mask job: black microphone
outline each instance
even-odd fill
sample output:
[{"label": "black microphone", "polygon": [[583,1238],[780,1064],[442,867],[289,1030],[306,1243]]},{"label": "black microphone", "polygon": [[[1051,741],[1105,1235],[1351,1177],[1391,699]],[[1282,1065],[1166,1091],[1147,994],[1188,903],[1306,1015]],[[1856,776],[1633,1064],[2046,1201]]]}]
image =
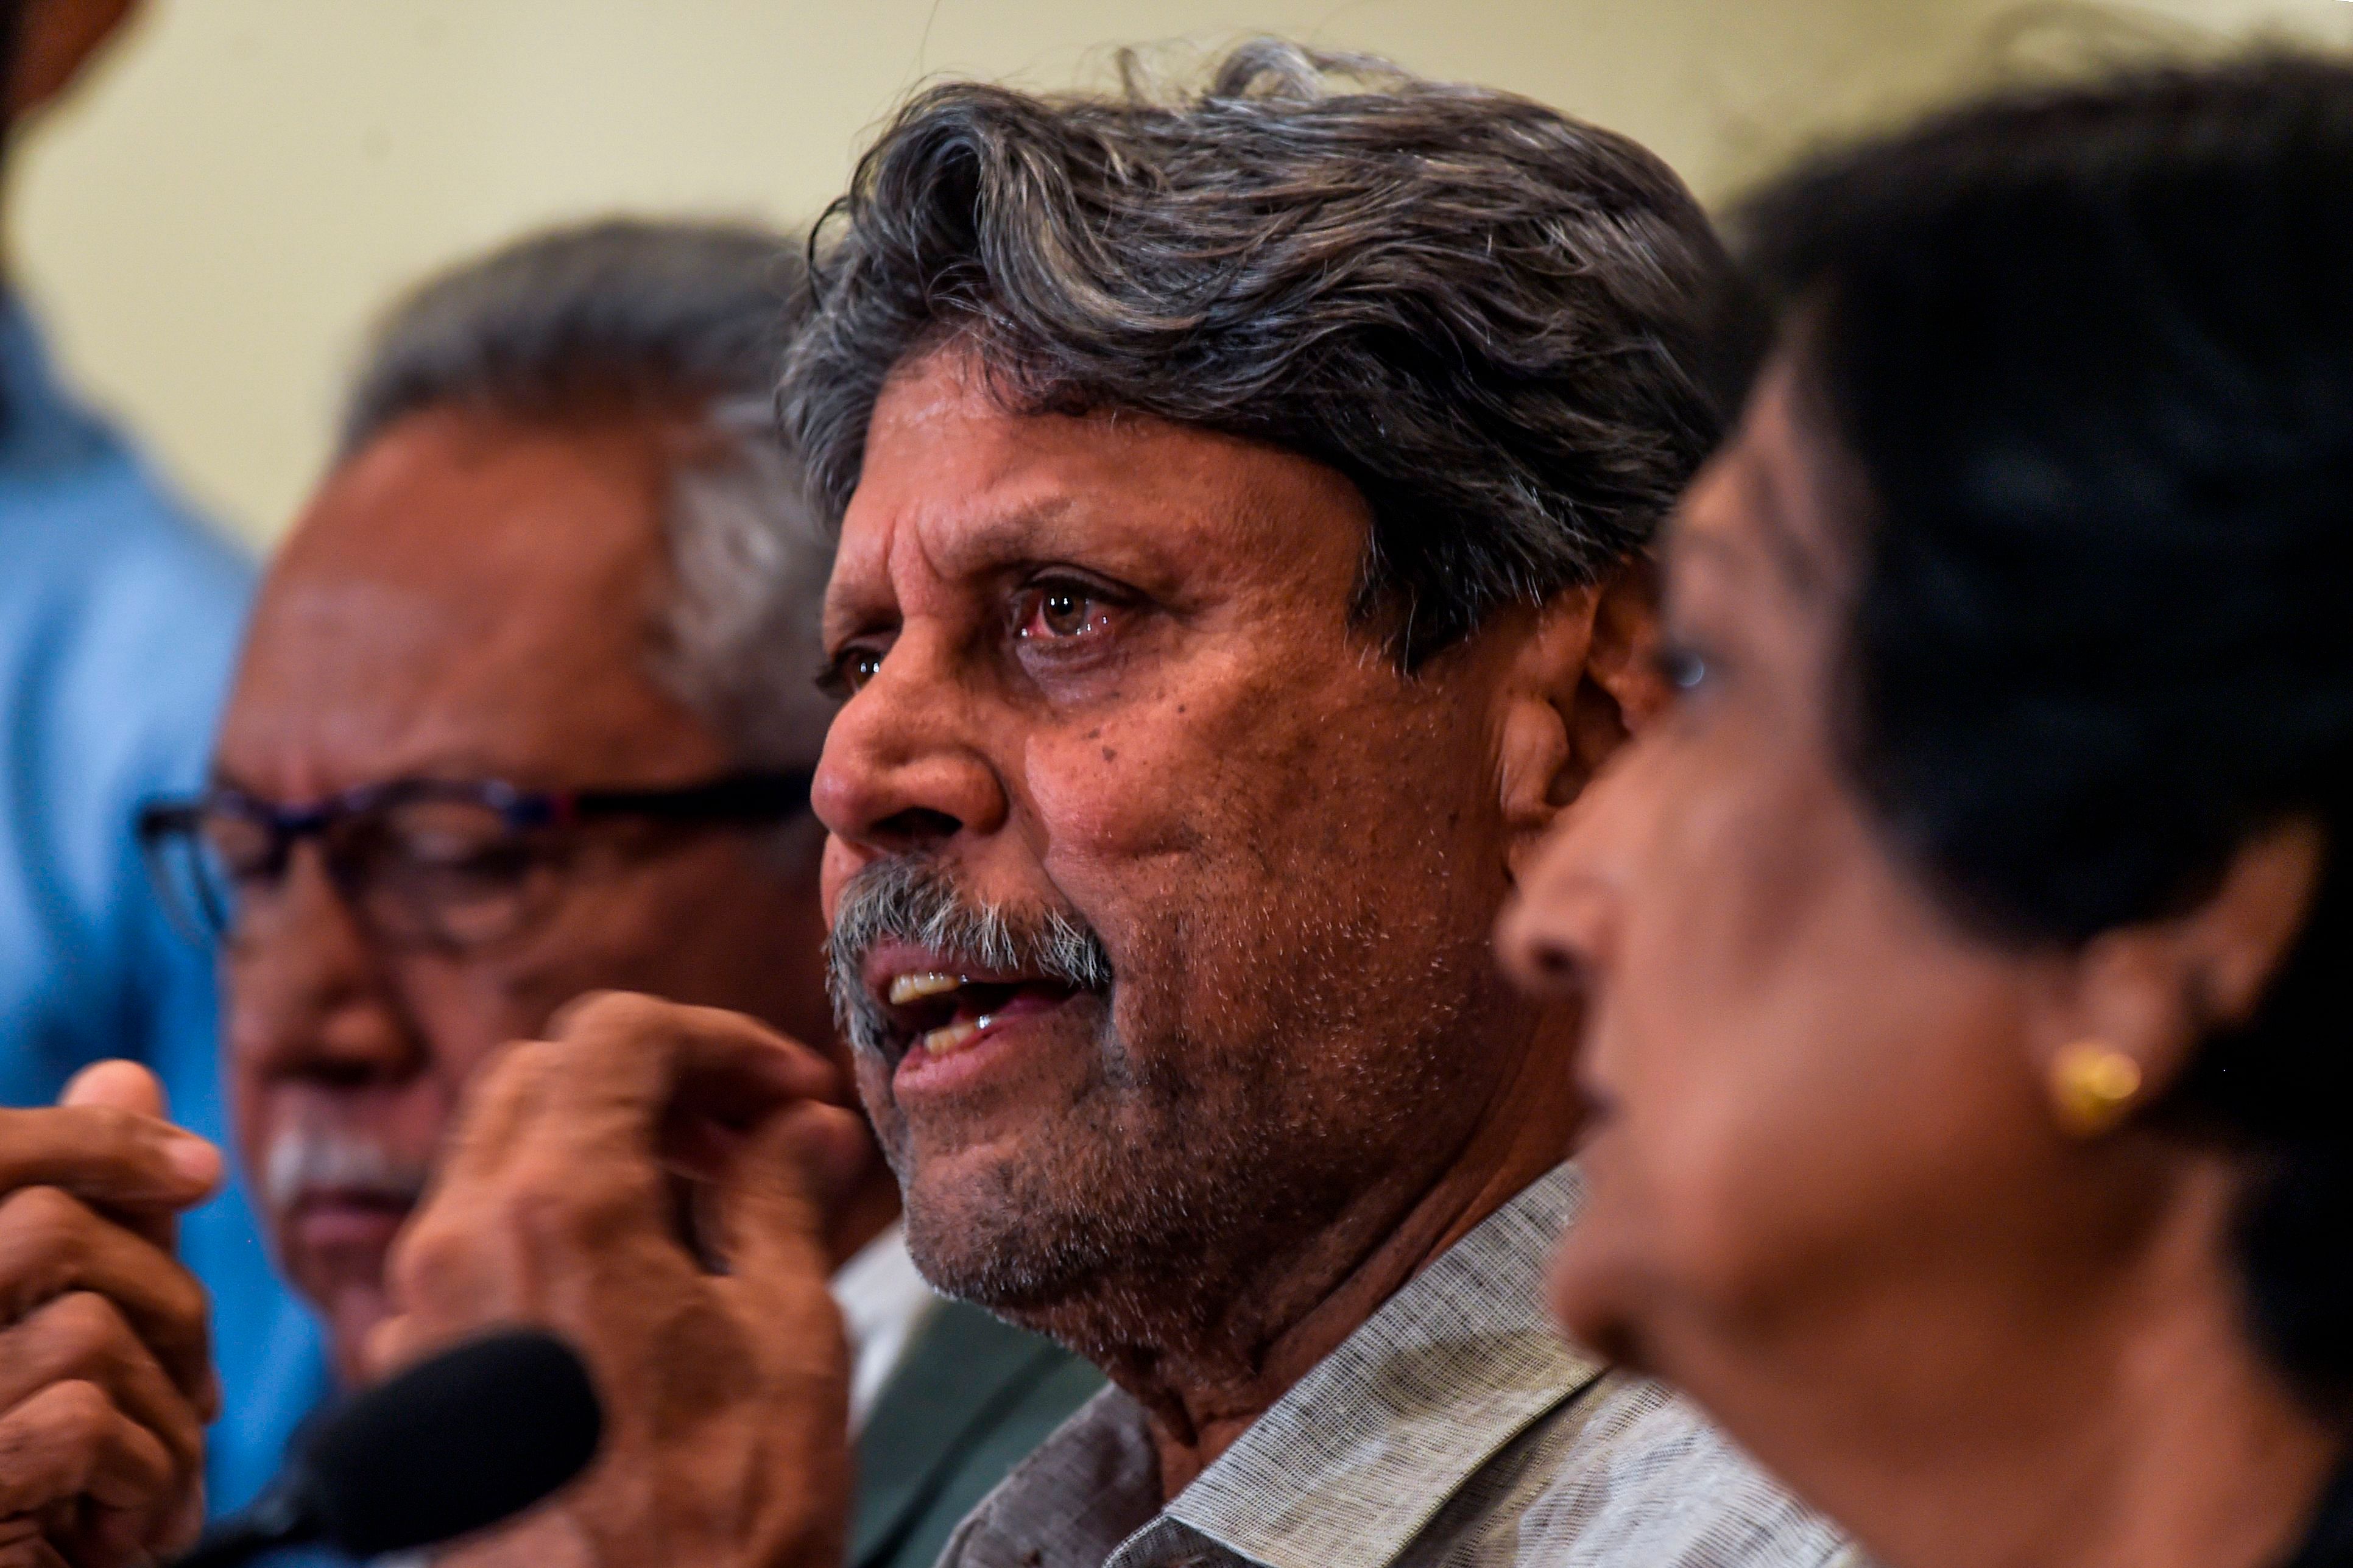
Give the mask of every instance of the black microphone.
[{"label": "black microphone", "polygon": [[360,1394],[298,1437],[279,1477],[253,1505],[216,1522],[174,1568],[227,1568],[275,1548],[320,1542],[360,1560],[428,1546],[501,1522],[538,1502],[579,1475],[594,1458],[601,1436],[602,1410],[578,1354],[552,1334],[511,1329],[460,1344]]}]

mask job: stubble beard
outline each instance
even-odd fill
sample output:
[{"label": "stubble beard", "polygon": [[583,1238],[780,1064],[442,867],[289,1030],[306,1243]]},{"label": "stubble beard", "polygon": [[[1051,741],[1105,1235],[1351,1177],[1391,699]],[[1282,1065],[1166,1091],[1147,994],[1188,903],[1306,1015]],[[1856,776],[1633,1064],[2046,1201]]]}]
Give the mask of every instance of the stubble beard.
[{"label": "stubble beard", "polygon": [[[910,1251],[936,1288],[1050,1337],[1102,1365],[1202,1340],[1284,1249],[1280,1239],[1311,1234],[1345,1206],[1359,1184],[1356,1174],[1310,1156],[1323,1139],[1271,1072],[1208,1082],[1175,1075],[1137,1075],[1115,1039],[1106,1039],[1086,1087],[1018,1147],[977,1167],[965,1163],[944,1191],[934,1191],[916,1162],[900,1162]],[[1174,1052],[1197,1048],[1180,1037],[1168,1042]]]},{"label": "stubble beard", "polygon": [[[1461,1095],[1461,1052],[1491,966],[1482,942],[1423,965],[1407,996],[1352,994],[1335,980],[1363,977],[1348,966],[1384,946],[1377,922],[1297,922],[1275,944],[1303,973],[1285,984],[1250,973],[1268,954],[1267,928],[1244,920],[1221,941],[1186,942],[1177,921],[1137,935],[1121,980],[1103,994],[1082,1084],[1000,1154],[943,1160],[954,1172],[928,1169],[890,1095],[888,1066],[851,1005],[844,1007],[845,1030],[863,1055],[860,1078],[904,1198],[908,1245],[920,1269],[937,1289],[1050,1336],[1106,1368],[1238,1333],[1298,1258],[1378,1185],[1442,1158],[1426,1147]],[[1231,1011],[1152,989],[1155,978],[1213,969],[1250,976],[1265,994]],[[1350,1040],[1343,1072],[1323,1071],[1314,1093],[1300,1070],[1318,1037]],[[1016,933],[1037,919],[999,910]]]}]

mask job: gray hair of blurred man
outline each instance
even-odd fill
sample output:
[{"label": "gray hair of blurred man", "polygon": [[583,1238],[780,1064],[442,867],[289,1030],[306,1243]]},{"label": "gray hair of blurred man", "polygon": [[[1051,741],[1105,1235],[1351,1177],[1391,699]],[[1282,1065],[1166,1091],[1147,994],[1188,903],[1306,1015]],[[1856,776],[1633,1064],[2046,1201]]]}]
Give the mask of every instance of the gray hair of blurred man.
[{"label": "gray hair of blurred man", "polygon": [[750,766],[807,766],[819,750],[830,705],[813,689],[818,617],[834,545],[810,499],[801,463],[778,436],[773,392],[786,341],[806,311],[808,279],[799,242],[751,225],[612,219],[535,234],[425,281],[379,321],[344,410],[337,460],[349,458],[405,416],[453,405],[531,422],[629,406],[684,425],[664,521],[676,592],[653,649],[653,672]]}]

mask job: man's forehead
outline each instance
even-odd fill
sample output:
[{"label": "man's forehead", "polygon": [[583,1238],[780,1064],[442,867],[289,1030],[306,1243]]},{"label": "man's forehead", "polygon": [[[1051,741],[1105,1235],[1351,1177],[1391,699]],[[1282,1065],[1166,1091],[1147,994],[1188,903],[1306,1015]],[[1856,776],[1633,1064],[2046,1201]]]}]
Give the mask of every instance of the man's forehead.
[{"label": "man's forehead", "polygon": [[258,615],[259,635],[283,618],[295,632],[329,625],[346,609],[345,634],[398,639],[486,637],[501,646],[542,637],[552,645],[608,641],[617,631],[638,632],[668,578],[655,446],[628,427],[542,428],[436,411],[396,423],[332,475],[270,569]]},{"label": "man's forehead", "polygon": [[894,376],[875,405],[859,487],[846,512],[826,610],[828,636],[888,611],[907,593],[1028,563],[1074,562],[1118,574],[1176,574],[1327,545],[1357,554],[1370,517],[1354,486],[1319,463],[1254,441],[1130,412],[1024,414],[1006,409],[969,364],[951,362]]},{"label": "man's forehead", "polygon": [[430,583],[451,575],[476,579],[498,572],[537,585],[639,568],[659,554],[664,446],[660,427],[650,421],[617,418],[524,422],[447,407],[410,415],[386,427],[332,473],[280,555],[286,564],[322,556],[333,569]]},{"label": "man's forehead", "polygon": [[1024,563],[1088,553],[1115,542],[1089,498],[1039,474],[1029,482],[902,495],[896,505],[853,508],[845,518],[824,616],[829,633],[842,621],[855,621],[912,592],[920,595],[926,584],[947,585]]},{"label": "man's forehead", "polygon": [[640,674],[668,579],[651,468],[609,447],[567,453],[559,437],[497,433],[448,422],[421,426],[422,416],[390,431],[334,476],[269,573],[257,610],[223,738],[225,764],[259,749],[314,753],[322,770],[371,776],[439,762],[443,752],[480,752],[559,763],[569,751],[610,749],[606,740],[659,715],[664,700]]}]

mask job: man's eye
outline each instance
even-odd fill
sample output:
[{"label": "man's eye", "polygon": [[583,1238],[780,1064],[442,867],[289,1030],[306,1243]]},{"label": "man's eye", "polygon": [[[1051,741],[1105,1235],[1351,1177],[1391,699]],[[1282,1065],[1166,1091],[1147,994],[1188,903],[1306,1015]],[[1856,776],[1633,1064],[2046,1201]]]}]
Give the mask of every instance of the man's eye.
[{"label": "man's eye", "polygon": [[819,688],[830,695],[844,699],[860,689],[878,674],[884,650],[861,647],[853,647],[843,651],[827,665],[817,679]]},{"label": "man's eye", "polygon": [[1024,639],[1039,638],[1066,639],[1105,629],[1109,619],[1105,609],[1092,593],[1078,584],[1046,584],[1030,590],[1018,633]]},{"label": "man's eye", "polygon": [[503,842],[486,842],[475,837],[418,834],[401,837],[396,843],[396,857],[412,867],[426,870],[479,875],[496,875],[511,869],[525,858],[518,846]]}]

